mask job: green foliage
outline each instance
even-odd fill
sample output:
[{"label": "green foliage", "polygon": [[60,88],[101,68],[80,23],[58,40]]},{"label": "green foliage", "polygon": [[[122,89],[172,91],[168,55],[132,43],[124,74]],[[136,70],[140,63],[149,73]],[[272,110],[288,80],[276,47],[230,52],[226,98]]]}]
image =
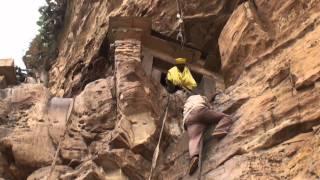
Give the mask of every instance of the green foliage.
[{"label": "green foliage", "polygon": [[47,61],[51,61],[51,60],[55,59],[58,54],[56,45],[57,43],[57,38],[58,34],[63,22],[64,15],[66,4],[66,0],[46,0],[47,4],[39,8],[39,11],[41,15],[38,21],[36,22],[39,27],[38,34],[33,40],[30,44],[29,49],[26,53],[23,59],[25,63],[28,68],[36,68],[41,65],[45,65]]}]

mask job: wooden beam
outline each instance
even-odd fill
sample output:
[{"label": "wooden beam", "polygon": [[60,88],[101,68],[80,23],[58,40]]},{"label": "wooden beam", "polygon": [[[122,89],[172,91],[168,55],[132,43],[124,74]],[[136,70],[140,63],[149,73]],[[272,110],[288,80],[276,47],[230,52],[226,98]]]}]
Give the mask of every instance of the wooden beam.
[{"label": "wooden beam", "polygon": [[12,59],[0,59],[0,75],[1,75],[5,76],[6,82],[9,85],[15,85],[17,82],[15,68],[14,64],[14,60]]},{"label": "wooden beam", "polygon": [[113,41],[120,40],[135,39],[141,41],[142,37],[144,33],[143,32],[141,29],[133,28],[125,29],[127,28],[120,28],[116,29],[113,29],[109,35],[109,39],[111,39]]},{"label": "wooden beam", "polygon": [[201,52],[190,48],[184,47],[183,49],[179,44],[171,42],[152,36],[145,36],[142,38],[142,42],[143,46],[150,50],[152,50],[152,52],[156,52],[165,55],[173,61],[174,61],[175,58],[182,57],[187,58],[189,62],[196,62],[200,60]]}]

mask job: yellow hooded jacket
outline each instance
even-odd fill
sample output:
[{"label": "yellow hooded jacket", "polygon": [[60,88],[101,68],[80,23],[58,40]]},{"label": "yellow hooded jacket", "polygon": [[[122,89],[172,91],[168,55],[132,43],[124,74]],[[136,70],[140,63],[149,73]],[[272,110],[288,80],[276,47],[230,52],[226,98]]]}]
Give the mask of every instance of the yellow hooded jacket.
[{"label": "yellow hooded jacket", "polygon": [[168,71],[167,76],[167,80],[168,80],[173,83],[173,85],[182,87],[186,87],[187,89],[192,90],[197,87],[197,84],[192,75],[190,71],[187,67],[184,67],[182,74],[176,66],[174,66]]}]

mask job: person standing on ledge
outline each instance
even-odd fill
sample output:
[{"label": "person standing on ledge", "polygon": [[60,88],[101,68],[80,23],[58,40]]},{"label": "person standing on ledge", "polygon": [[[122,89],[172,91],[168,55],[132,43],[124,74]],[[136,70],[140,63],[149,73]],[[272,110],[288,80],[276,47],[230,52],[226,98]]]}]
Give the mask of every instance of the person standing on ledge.
[{"label": "person standing on ledge", "polygon": [[166,79],[167,89],[169,93],[173,93],[181,89],[186,89],[190,91],[193,91],[197,86],[197,84],[192,75],[189,69],[186,65],[187,59],[183,58],[178,58],[174,61],[176,61],[176,65],[170,69],[169,68]]}]

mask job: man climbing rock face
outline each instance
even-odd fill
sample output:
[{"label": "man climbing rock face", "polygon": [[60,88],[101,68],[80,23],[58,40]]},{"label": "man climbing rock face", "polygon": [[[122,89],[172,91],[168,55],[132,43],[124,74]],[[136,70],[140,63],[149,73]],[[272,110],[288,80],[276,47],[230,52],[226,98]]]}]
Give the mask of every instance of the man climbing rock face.
[{"label": "man climbing rock face", "polygon": [[189,138],[189,152],[191,160],[189,170],[189,175],[191,175],[198,169],[199,155],[203,139],[203,134],[207,127],[211,125],[217,124],[216,128],[212,134],[213,137],[219,139],[224,137],[228,132],[232,124],[232,120],[226,114],[215,111],[211,109],[206,97],[199,95],[192,95],[187,99],[185,104],[183,114],[183,121],[184,127],[187,131]]},{"label": "man climbing rock face", "polygon": [[177,58],[176,61],[176,65],[170,69],[169,70],[167,74],[166,82],[167,86],[167,91],[168,89],[169,93],[173,93],[178,90],[183,88],[191,91],[197,87],[197,84],[192,75],[189,69],[186,65],[187,60],[184,58]]}]

